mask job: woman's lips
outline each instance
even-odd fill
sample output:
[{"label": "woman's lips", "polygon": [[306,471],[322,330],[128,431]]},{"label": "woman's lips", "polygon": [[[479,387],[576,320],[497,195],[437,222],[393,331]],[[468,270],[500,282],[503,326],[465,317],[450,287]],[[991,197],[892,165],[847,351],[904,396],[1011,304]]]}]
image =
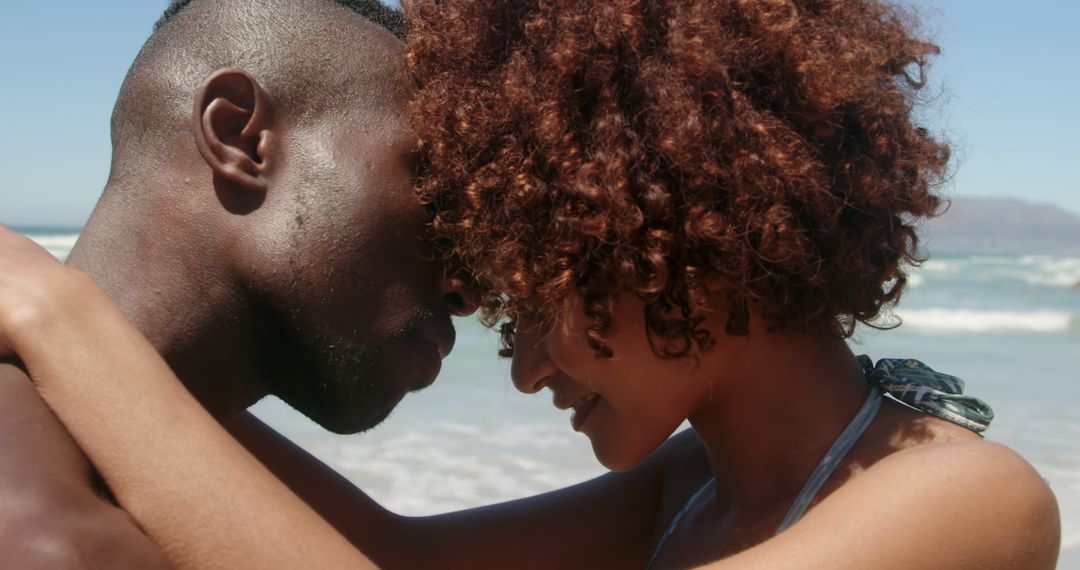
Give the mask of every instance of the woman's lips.
[{"label": "woman's lips", "polygon": [[600,394],[592,393],[576,401],[572,406],[574,411],[571,417],[571,421],[572,429],[579,432],[588,419],[591,413],[600,399]]}]

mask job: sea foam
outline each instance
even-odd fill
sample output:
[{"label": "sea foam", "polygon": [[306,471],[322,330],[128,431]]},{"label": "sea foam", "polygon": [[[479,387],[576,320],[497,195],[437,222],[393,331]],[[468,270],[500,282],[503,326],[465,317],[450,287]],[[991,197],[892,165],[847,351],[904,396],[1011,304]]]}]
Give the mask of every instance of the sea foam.
[{"label": "sea foam", "polygon": [[1024,280],[1031,285],[1042,285],[1056,287],[1080,287],[1080,258],[1032,255],[1020,257],[1020,264],[1029,269],[1029,272],[1025,275]]},{"label": "sea foam", "polygon": [[1054,333],[1066,332],[1075,328],[1077,323],[1077,317],[1068,312],[1057,310],[1015,311],[1000,311],[938,308],[901,310],[897,312],[905,329],[929,332],[1009,332]]},{"label": "sea foam", "polygon": [[1003,284],[1011,282],[1018,282],[1037,287],[1070,288],[1080,287],[1080,258],[1068,256],[1040,255],[1027,255],[1023,256],[984,256],[954,257],[939,259],[931,259],[920,265],[909,269],[909,282],[914,286],[922,285],[927,279],[939,282],[970,283],[986,284],[990,283]]},{"label": "sea foam", "polygon": [[40,234],[31,233],[27,233],[28,237],[43,247],[60,260],[65,261],[73,248],[79,236],[77,233]]}]

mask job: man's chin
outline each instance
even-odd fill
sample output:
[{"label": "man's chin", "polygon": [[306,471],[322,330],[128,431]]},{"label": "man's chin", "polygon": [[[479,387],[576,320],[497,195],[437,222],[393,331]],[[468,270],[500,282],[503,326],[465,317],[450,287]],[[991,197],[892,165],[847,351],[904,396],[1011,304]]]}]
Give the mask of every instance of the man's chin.
[{"label": "man's chin", "polygon": [[429,387],[434,384],[441,372],[441,359],[434,368],[434,371],[427,374],[422,375],[420,381],[414,384],[414,385],[410,392],[418,392]]},{"label": "man's chin", "polygon": [[365,432],[379,425],[391,415],[395,405],[389,405],[376,410],[368,410],[361,414],[352,413],[332,414],[328,417],[316,418],[318,417],[307,416],[328,431],[340,435],[350,435]]},{"label": "man's chin", "polygon": [[380,398],[364,398],[362,402],[354,402],[351,406],[345,401],[310,401],[296,402],[286,398],[281,399],[287,404],[327,431],[341,435],[350,435],[364,432],[373,428],[387,419],[402,397],[390,398],[384,396]]}]

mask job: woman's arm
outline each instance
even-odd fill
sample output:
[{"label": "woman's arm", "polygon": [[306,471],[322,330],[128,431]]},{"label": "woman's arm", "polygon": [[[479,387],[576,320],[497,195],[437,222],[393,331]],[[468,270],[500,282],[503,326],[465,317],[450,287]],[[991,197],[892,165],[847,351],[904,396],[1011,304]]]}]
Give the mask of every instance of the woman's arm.
[{"label": "woman's arm", "polygon": [[711,476],[703,445],[691,429],[676,435],[639,466],[625,473],[611,473],[574,486],[532,497],[464,511],[424,517],[403,517],[385,510],[345,478],[247,413],[228,426],[231,432],[278,477],[382,568],[515,568],[519,570],[561,568],[636,568],[645,565],[658,526],[663,528],[681,504]]},{"label": "woman's arm", "polygon": [[[361,564],[359,555],[218,426],[191,397],[152,348],[95,285],[78,272],[64,268],[27,241],[9,234],[0,236],[0,262],[22,269],[0,276],[0,348],[13,347],[26,361],[41,392],[102,472],[121,503],[180,566],[332,567],[336,564]],[[693,456],[700,469],[693,477],[707,478],[707,462],[694,434],[680,435],[638,468],[537,497],[437,517],[405,518],[387,512],[334,472],[250,417],[230,427],[249,449],[352,542],[386,566],[409,568],[428,565],[465,568],[515,566],[521,568],[639,566],[647,556],[658,516],[663,517],[660,499],[664,485],[686,473],[665,477],[667,466]]]},{"label": "woman's arm", "polygon": [[26,239],[0,227],[0,353],[15,352],[24,362],[40,393],[100,471],[121,505],[137,520],[173,563],[182,568],[366,568],[372,564],[247,453],[190,395],[150,345],[90,278],[53,260],[48,253]]}]

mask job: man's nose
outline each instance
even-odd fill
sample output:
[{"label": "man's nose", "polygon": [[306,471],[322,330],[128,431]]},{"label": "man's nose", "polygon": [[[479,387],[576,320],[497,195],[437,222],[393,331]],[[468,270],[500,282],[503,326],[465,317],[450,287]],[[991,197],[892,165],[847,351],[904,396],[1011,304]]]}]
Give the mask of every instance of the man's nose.
[{"label": "man's nose", "polygon": [[472,278],[458,273],[452,274],[445,272],[442,279],[442,295],[443,301],[452,315],[459,316],[468,316],[476,312],[480,302],[480,289]]}]

